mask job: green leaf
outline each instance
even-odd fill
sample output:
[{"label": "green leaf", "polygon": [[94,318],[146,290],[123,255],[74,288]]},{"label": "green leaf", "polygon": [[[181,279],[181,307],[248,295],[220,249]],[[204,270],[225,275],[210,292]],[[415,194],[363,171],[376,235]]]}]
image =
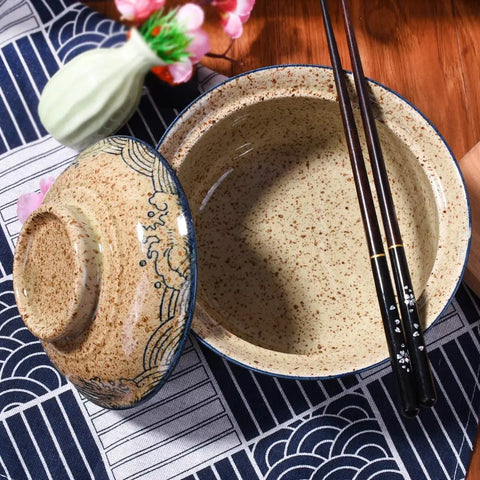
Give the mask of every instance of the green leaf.
[{"label": "green leaf", "polygon": [[140,27],[140,33],[150,47],[165,63],[170,64],[180,62],[186,60],[189,55],[186,49],[192,40],[185,32],[182,27],[178,22],[176,18],[177,8],[164,14],[163,10],[159,10],[149,17],[147,21]]}]

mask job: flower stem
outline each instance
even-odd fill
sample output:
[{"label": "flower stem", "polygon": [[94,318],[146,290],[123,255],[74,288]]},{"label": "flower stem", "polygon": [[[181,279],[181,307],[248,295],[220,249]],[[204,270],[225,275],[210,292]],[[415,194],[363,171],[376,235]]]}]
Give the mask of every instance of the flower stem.
[{"label": "flower stem", "polygon": [[235,40],[231,39],[230,45],[227,48],[223,53],[219,54],[211,52],[209,52],[205,55],[208,57],[215,58],[224,59],[233,63],[238,62],[234,58],[227,56],[228,53],[231,49],[233,45]]}]

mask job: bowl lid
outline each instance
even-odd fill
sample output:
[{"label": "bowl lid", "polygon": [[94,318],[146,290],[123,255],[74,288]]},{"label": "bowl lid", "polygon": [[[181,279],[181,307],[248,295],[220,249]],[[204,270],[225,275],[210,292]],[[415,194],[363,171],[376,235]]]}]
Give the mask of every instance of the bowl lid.
[{"label": "bowl lid", "polygon": [[25,223],[19,237],[14,258],[14,289],[19,310],[29,330],[41,340],[47,354],[60,371],[88,398],[100,406],[111,408],[123,408],[132,406],[163,385],[179,359],[193,316],[196,287],[196,248],[192,218],[186,197],[175,174],[161,154],[141,141],[125,136],[114,136],[98,142],[80,154],[71,166],[63,172],[49,190],[40,208],[34,211]]}]

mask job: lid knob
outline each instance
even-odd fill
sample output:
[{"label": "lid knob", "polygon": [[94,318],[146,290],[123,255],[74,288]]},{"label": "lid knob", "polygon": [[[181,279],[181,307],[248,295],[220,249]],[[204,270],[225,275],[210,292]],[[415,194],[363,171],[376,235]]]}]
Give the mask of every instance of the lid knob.
[{"label": "lid knob", "polygon": [[14,270],[15,294],[19,310],[26,325],[35,336],[44,341],[51,341],[77,336],[87,327],[94,317],[99,294],[101,250],[95,232],[83,213],[77,207],[63,206],[43,205],[28,218],[21,232],[15,253]]}]

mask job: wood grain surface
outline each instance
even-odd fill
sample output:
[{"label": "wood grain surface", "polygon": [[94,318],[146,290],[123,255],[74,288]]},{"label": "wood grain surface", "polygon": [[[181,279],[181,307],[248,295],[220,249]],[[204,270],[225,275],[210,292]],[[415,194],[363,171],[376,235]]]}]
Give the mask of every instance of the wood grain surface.
[{"label": "wood grain surface", "polygon": [[[472,252],[469,267],[469,284],[480,294],[480,144],[476,146],[480,139],[480,0],[351,0],[351,11],[366,75],[393,89],[412,103],[429,118],[447,142],[461,165],[472,200],[473,228]],[[219,72],[229,76],[264,66],[286,63],[309,63],[330,65],[319,0],[257,0],[251,18],[245,26],[243,36],[235,42],[229,54],[235,61],[207,57],[202,63]],[[350,63],[340,13],[339,2],[331,1],[331,14],[344,67],[350,69]],[[213,52],[222,53],[229,45],[229,39],[220,32],[213,19],[209,17],[207,28],[209,32],[218,32],[211,43]],[[478,437],[466,480],[480,480],[480,437]],[[112,2],[106,1],[85,3],[117,20],[118,14]]]}]

